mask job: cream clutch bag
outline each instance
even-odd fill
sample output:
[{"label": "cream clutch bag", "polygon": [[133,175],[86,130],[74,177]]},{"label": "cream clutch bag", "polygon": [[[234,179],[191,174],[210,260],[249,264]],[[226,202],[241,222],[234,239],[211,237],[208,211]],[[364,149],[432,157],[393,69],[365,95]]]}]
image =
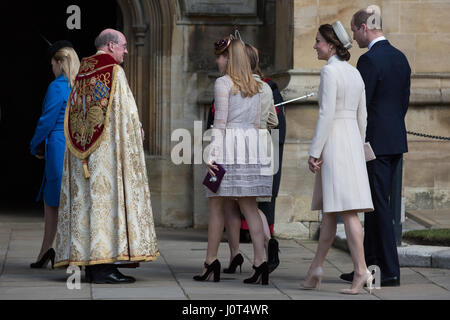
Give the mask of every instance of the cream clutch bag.
[{"label": "cream clutch bag", "polygon": [[364,144],[364,148],[365,158],[366,162],[376,159],[376,157],[371,146],[369,142],[365,142]]}]

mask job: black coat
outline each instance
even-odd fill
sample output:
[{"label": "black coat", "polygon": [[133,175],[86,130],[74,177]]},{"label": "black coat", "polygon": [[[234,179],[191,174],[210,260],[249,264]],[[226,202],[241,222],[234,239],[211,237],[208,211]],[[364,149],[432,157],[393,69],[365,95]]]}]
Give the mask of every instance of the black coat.
[{"label": "black coat", "polygon": [[411,70],[407,59],[403,53],[394,47],[385,39],[374,44],[370,50],[359,58],[357,68],[360,72],[365,83],[367,111],[368,115],[367,124],[366,139],[371,145],[376,155],[389,155],[400,154],[408,152],[406,127],[404,119],[408,108],[410,95],[410,84]]},{"label": "black coat", "polygon": [[[279,106],[281,107],[276,107],[277,109],[278,125],[275,129],[279,129],[279,140],[280,144],[284,144],[285,140],[286,132],[286,121],[284,109],[284,106]],[[283,102],[284,101],[281,95],[277,85],[275,82],[270,79],[267,79],[266,82],[271,88],[273,93],[274,103],[275,105]]]}]

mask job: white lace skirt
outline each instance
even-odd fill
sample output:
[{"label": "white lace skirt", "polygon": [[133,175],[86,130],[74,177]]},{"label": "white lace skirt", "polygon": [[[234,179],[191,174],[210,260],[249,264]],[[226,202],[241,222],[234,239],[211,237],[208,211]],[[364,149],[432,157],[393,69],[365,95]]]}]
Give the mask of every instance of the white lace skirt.
[{"label": "white lace skirt", "polygon": [[[252,139],[242,136],[244,131],[232,132],[237,137],[241,139],[239,144],[236,139],[226,139],[230,137],[228,131],[223,138],[223,148],[219,153],[225,156],[216,162],[222,165],[226,171],[217,193],[214,193],[205,187],[207,197],[221,196],[222,197],[272,197],[273,171],[271,165],[273,164],[272,157],[267,149],[270,148],[270,135],[266,135],[262,132],[256,136],[259,138]],[[262,141],[266,142],[264,144],[260,143]]]}]

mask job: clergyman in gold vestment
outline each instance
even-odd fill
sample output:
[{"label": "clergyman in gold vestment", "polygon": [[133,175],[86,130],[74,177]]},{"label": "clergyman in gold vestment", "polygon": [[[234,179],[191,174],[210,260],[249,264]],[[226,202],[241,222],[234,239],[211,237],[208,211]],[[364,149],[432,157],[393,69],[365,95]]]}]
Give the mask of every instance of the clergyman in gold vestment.
[{"label": "clergyman in gold vestment", "polygon": [[127,51],[125,35],[115,30],[108,29],[101,32],[95,41],[97,54],[83,59],[67,105],[65,123],[66,145],[56,240],[56,268],[71,265],[86,267],[86,280],[95,283],[128,283],[136,281],[133,277],[123,275],[117,269],[120,263],[140,262],[156,260],[159,255],[156,238],[143,147],[143,134],[135,101],[127,81],[124,71],[120,66]]}]

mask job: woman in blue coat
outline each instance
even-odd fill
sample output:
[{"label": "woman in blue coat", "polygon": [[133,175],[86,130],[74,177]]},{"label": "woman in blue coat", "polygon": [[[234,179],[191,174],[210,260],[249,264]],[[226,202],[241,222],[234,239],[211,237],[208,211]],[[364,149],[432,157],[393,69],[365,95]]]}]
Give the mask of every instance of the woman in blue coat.
[{"label": "woman in blue coat", "polygon": [[[50,83],[43,103],[42,114],[39,120],[33,137],[30,144],[30,153],[40,159],[45,159],[45,170],[40,192],[38,196],[38,202],[43,195],[44,202],[45,220],[45,227],[44,236],[40,252],[36,263],[31,263],[31,268],[38,268],[45,267],[50,260],[53,268],[55,252],[52,246],[55,237],[57,225],[57,218],[59,202],[65,147],[64,124],[65,111],[68,98],[80,64],[78,56],[69,41],[58,41],[51,46],[49,53],[51,60],[52,68],[56,79]],[[41,145],[45,145],[44,150],[40,150]]]}]

